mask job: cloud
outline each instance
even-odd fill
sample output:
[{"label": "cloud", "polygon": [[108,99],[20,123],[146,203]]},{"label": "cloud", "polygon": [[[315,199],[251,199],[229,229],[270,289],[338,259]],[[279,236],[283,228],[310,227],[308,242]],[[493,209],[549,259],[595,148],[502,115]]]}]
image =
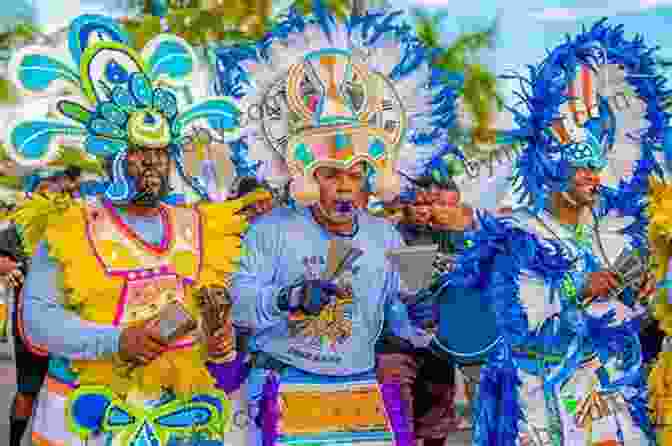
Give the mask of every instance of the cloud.
[{"label": "cloud", "polygon": [[641,0],[639,1],[640,9],[648,9],[655,8],[661,6],[668,5],[672,5],[672,0]]},{"label": "cloud", "polygon": [[618,2],[623,4],[617,6],[613,5],[609,8],[585,7],[572,8],[552,7],[532,10],[529,15],[530,17],[540,21],[573,21],[587,17],[595,17],[609,15],[611,16],[619,14],[633,13],[645,11],[659,7],[668,5],[672,5],[672,0],[637,0],[639,1]]},{"label": "cloud", "polygon": [[415,6],[421,6],[440,7],[445,8],[449,6],[450,0],[414,0],[410,2],[394,2],[397,3],[409,3]]},{"label": "cloud", "polygon": [[544,9],[532,11],[529,15],[537,20],[554,21],[575,20],[579,17],[577,13],[578,9],[568,8],[544,8]]}]

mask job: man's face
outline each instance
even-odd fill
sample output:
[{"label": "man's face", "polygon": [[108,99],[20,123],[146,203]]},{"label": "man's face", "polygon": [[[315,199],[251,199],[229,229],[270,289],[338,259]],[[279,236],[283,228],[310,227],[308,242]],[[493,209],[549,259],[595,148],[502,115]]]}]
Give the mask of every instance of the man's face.
[{"label": "man's face", "polygon": [[361,196],[366,177],[365,166],[362,162],[348,169],[343,169],[328,167],[322,167],[317,169],[315,173],[315,177],[320,189],[320,206],[322,211],[328,219],[336,223],[341,222],[346,222],[351,220],[358,201],[361,201]]},{"label": "man's face", "polygon": [[415,202],[408,207],[408,213],[411,224],[420,225],[427,225],[430,223],[432,216],[432,196],[431,191],[423,190],[417,190],[416,195]]},{"label": "man's face", "polygon": [[168,148],[153,149],[136,147],[129,150],[127,161],[127,173],[134,180],[137,193],[132,203],[142,206],[156,206],[160,201],[168,192],[168,181],[171,166],[169,152]]},{"label": "man's face", "polygon": [[79,192],[79,182],[77,179],[73,179],[66,176],[57,176],[59,177],[50,178],[43,180],[39,183],[35,189],[35,193],[65,193],[73,197]]},{"label": "man's face", "polygon": [[578,168],[571,182],[569,191],[568,192],[569,197],[579,206],[594,206],[597,197],[598,187],[600,184],[600,176],[598,170],[587,168]]}]

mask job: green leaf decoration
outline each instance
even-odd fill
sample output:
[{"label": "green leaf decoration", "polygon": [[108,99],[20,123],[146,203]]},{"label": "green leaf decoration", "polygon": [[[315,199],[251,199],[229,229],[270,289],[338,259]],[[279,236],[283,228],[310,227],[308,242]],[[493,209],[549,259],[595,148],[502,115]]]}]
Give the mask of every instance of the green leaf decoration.
[{"label": "green leaf decoration", "polygon": [[92,112],[88,110],[81,105],[77,103],[70,101],[63,100],[58,105],[59,110],[66,116],[81,123],[85,125],[88,123],[92,116]]}]

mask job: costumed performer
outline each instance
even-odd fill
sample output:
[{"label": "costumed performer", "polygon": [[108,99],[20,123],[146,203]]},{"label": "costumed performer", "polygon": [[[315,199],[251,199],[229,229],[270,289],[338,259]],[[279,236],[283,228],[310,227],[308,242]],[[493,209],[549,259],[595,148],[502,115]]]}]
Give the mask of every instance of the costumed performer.
[{"label": "costumed performer", "polygon": [[32,47],[16,52],[10,67],[18,87],[33,93],[50,93],[63,80],[81,93],[81,102],[74,98],[58,100],[57,108],[63,119],[40,119],[15,123],[8,128],[9,157],[27,168],[45,165],[57,157],[64,137],[77,142],[84,152],[105,162],[110,177],[99,199],[73,203],[65,210],[47,206],[40,219],[33,219],[32,234],[40,237],[24,287],[23,323],[26,341],[35,348],[48,351],[52,359],[33,421],[33,442],[42,445],[76,445],[91,444],[128,446],[147,443],[168,446],[186,440],[196,444],[217,444],[231,423],[231,401],[217,386],[228,388],[222,369],[214,378],[208,370],[209,364],[236,360],[226,287],[240,249],[239,238],[248,223],[236,213],[255,199],[255,194],[234,201],[178,207],[161,202],[170,197],[170,178],[176,166],[180,178],[208,200],[204,184],[184,173],[181,147],[196,122],[215,117],[221,128],[235,129],[240,113],[228,100],[215,97],[203,100],[180,112],[176,95],[168,86],[157,87],[155,82],[169,78],[173,85],[188,81],[198,62],[192,48],[184,40],[165,34],[149,42],[140,55],[131,48],[125,31],[113,20],[100,16],[81,16],[69,28],[70,63],[51,57],[49,48]]},{"label": "costumed performer", "polygon": [[[244,109],[261,108],[268,111],[255,121],[251,113],[240,143],[248,149],[250,158],[264,163],[286,163],[295,206],[275,209],[252,225],[244,241],[246,254],[234,279],[234,322],[254,331],[250,349],[257,353],[247,386],[251,422],[249,442],[268,446],[293,440],[307,431],[320,435],[320,441],[363,441],[385,425],[375,393],[358,398],[350,391],[328,393],[323,389],[331,383],[348,389],[373,373],[375,362],[374,347],[387,318],[401,337],[427,343],[426,335],[411,327],[405,307],[399,300],[399,277],[387,260],[385,251],[403,246],[400,234],[392,225],[359,209],[369,175],[375,175],[373,192],[388,203],[399,193],[400,180],[394,171],[398,157],[441,140],[453,124],[455,92],[430,65],[431,53],[394,14],[373,13],[347,18],[347,23],[338,23],[319,1],[314,3],[312,16],[304,17],[294,11],[255,46],[223,48],[217,54],[220,93],[238,97]],[[380,390],[396,444],[409,446],[417,444],[407,418],[411,413],[403,399],[399,380],[382,383]],[[320,407],[300,411],[301,403],[291,404],[278,414],[278,388],[281,382],[322,383],[301,394]],[[352,256],[333,280],[326,273],[331,247],[351,245]]]},{"label": "costumed performer", "polygon": [[[521,78],[521,97],[527,110],[512,109],[519,127],[511,134],[525,145],[517,161],[515,185],[522,187],[521,201],[509,219],[497,219],[484,215],[480,218],[481,230],[474,234],[474,247],[465,252],[448,282],[458,282],[465,277],[490,295],[496,312],[498,333],[503,339],[482,368],[474,432],[477,445],[555,444],[570,445],[654,444],[654,434],[647,412],[647,389],[639,340],[640,321],[647,311],[642,302],[650,296],[656,285],[648,273],[644,202],[648,188],[648,175],[659,168],[653,154],[665,129],[662,94],[654,60],[639,38],[634,43],[624,39],[621,27],[608,26],[604,20],[550,52],[544,63],[530,68],[530,78]],[[649,128],[639,129],[641,154],[631,179],[621,181],[616,190],[600,184],[600,172],[606,167],[619,122],[600,80],[606,69],[619,65],[639,96],[646,103]]]}]

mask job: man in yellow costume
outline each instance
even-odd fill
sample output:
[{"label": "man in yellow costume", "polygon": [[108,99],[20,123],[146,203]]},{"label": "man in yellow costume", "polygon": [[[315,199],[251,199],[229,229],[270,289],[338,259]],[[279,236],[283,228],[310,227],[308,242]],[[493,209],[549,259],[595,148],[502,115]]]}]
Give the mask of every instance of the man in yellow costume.
[{"label": "man in yellow costume", "polygon": [[75,66],[51,57],[49,48],[31,48],[18,52],[10,65],[18,86],[33,93],[49,93],[62,81],[79,88],[82,99],[61,99],[56,107],[65,120],[42,119],[17,123],[9,128],[10,156],[24,166],[42,166],[57,157],[62,138],[77,139],[88,154],[104,161],[110,176],[97,198],[81,202],[43,201],[43,209],[35,210],[27,243],[37,245],[24,288],[23,324],[26,338],[34,349],[46,349],[53,358],[34,418],[32,439],[36,445],[60,446],[97,445],[127,446],[218,445],[231,420],[231,405],[225,393],[215,387],[227,370],[217,367],[217,377],[209,372],[208,365],[230,361],[236,357],[226,295],[227,280],[240,253],[239,237],[248,224],[239,211],[268,193],[255,193],[224,203],[182,206],[170,190],[171,174],[175,165],[181,178],[205,199],[209,199],[203,182],[185,173],[182,146],[197,121],[216,122],[221,130],[237,127],[239,111],[223,98],[209,98],[179,112],[177,95],[167,86],[187,82],[196,65],[196,55],[185,41],[165,34],[153,40],[139,53],[131,49],[125,32],[112,20],[98,16],[81,16],[70,25],[69,46]]},{"label": "man in yellow costume", "polygon": [[659,291],[653,301],[654,315],[666,337],[662,343],[662,350],[658,355],[657,360],[649,377],[649,404],[653,418],[653,422],[657,429],[659,444],[663,446],[672,445],[672,342],[672,296],[671,292],[672,288],[672,208],[668,197],[672,192],[672,186],[652,177],[650,182],[649,199],[649,213],[650,219],[648,231],[649,240],[654,258]]}]

